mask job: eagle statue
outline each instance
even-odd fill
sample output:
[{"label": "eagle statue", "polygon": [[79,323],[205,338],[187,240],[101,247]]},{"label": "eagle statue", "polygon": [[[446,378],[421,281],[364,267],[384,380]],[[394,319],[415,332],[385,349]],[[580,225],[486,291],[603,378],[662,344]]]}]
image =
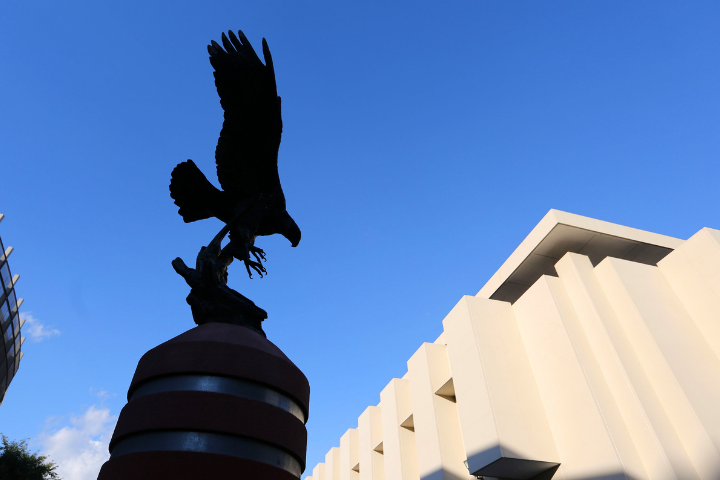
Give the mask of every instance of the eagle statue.
[{"label": "eagle statue", "polygon": [[261,276],[267,272],[261,262],[266,259],[263,250],[255,246],[257,236],[280,234],[289,240],[294,248],[301,239],[300,229],[286,210],[286,203],[278,172],[278,152],[282,134],[281,99],[278,95],[272,58],[266,40],[262,40],[265,65],[261,61],[243,32],[238,30],[237,36],[231,31],[222,35],[222,46],[213,40],[208,47],[217,90],[224,113],[224,120],[215,152],[217,175],[222,191],[212,185],[191,159],[177,165],[171,174],[170,193],[185,223],[215,217],[232,226],[229,230],[230,242],[219,252],[219,261],[227,266],[234,258],[243,261],[251,279],[253,270]]},{"label": "eagle statue", "polygon": [[[198,255],[195,268],[189,268],[179,257],[173,261],[173,266],[192,288],[187,300],[197,324],[220,322],[244,325],[263,334],[261,323],[268,316],[265,311],[227,285],[227,268],[234,258],[243,261],[250,277],[254,271],[262,277],[266,270],[262,263],[265,259],[264,251],[254,245],[257,237],[280,234],[287,238],[295,248],[301,239],[300,229],[288,213],[278,171],[278,152],[282,133],[281,100],[278,95],[272,58],[266,40],[262,40],[265,63],[261,62],[242,30],[236,35],[231,31],[222,35],[222,47],[213,40],[208,47],[216,85],[224,115],[224,121],[215,152],[217,175],[222,191],[212,185],[191,159],[177,165],[171,175],[170,194],[186,224],[214,216],[225,223],[224,227]],[[228,233],[231,240],[222,248],[221,242]]]}]

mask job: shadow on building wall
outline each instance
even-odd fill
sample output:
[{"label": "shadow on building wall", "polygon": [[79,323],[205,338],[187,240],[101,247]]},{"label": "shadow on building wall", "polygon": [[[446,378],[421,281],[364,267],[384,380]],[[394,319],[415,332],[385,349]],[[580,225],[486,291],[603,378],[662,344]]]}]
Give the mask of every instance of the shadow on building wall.
[{"label": "shadow on building wall", "polygon": [[[560,466],[558,465],[538,475],[523,479],[504,477],[493,477],[487,476],[478,478],[489,480],[550,480],[554,478]],[[631,477],[622,472],[610,473],[604,475],[583,477],[581,478],[573,477],[573,480],[637,480],[633,477]],[[421,477],[421,480],[467,480],[467,477],[463,477],[447,472],[438,471]],[[720,479],[718,475],[715,479]]]},{"label": "shadow on building wall", "polygon": [[[562,464],[542,461],[533,461],[519,458],[523,456],[510,451],[506,447],[500,456],[500,448],[497,446],[469,456],[467,463],[469,472],[476,471],[482,466],[477,474],[486,480],[548,480],[560,478],[556,475]],[[572,476],[573,480],[638,480],[622,471],[611,471],[603,474],[580,477]],[[467,480],[468,476],[445,470],[440,470],[421,476],[421,480]],[[712,478],[720,479],[720,471],[718,475]]]}]

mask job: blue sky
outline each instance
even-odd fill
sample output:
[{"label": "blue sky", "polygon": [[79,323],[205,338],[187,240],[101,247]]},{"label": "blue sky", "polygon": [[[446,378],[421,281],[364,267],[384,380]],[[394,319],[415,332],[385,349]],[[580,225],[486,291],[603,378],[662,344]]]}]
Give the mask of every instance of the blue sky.
[{"label": "blue sky", "polygon": [[312,386],[307,465],[319,463],[392,377],[404,375],[407,360],[422,342],[438,337],[443,317],[463,295],[476,293],[550,207],[685,239],[704,226],[719,228],[720,73],[720,6],[717,2],[611,1],[596,2],[220,1],[157,1],[55,2],[28,0],[0,5],[0,167],[2,185],[0,236],[15,248],[10,267],[22,276],[17,289],[36,328],[24,346],[25,356],[0,411],[0,431],[14,438],[31,438],[34,446],[58,458],[67,480],[94,478],[114,418],[120,411],[138,359],[148,349],[194,326],[185,298],[189,289],[169,264],[177,255],[190,262],[221,226],[215,219],[184,225],[168,193],[169,174],[176,164],[191,157],[215,184],[213,153],[223,118],[205,48],[225,30],[241,28],[256,47],[265,36],[273,53],[285,125],[279,165],[289,211],[304,232],[299,248],[292,249],[283,237],[259,240],[268,255],[268,277],[249,281],[241,265],[232,265],[229,284],[267,310],[266,333],[306,373]]}]

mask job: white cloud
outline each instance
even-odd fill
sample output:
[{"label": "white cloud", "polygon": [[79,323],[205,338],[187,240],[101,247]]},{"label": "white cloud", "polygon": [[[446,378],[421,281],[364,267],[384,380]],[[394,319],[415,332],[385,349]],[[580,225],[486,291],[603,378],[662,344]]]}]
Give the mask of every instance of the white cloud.
[{"label": "white cloud", "polygon": [[[46,423],[46,428],[35,440],[40,444],[42,454],[47,455],[58,467],[56,471],[63,480],[96,480],[103,463],[109,458],[108,447],[117,418],[110,414],[109,408],[92,405],[79,415],[72,415],[66,420],[50,417]],[[58,428],[61,423],[70,423],[68,425]],[[108,394],[101,390],[103,395]]]},{"label": "white cloud", "polygon": [[103,388],[97,389],[92,387],[89,389],[89,393],[93,394],[96,396],[103,402],[108,399],[117,395],[115,393],[111,394],[104,389]]},{"label": "white cloud", "polygon": [[56,329],[48,327],[35,318],[29,313],[21,313],[21,318],[25,319],[26,323],[21,329],[22,333],[28,335],[33,342],[39,342],[45,339],[55,336],[60,335],[60,331]]}]

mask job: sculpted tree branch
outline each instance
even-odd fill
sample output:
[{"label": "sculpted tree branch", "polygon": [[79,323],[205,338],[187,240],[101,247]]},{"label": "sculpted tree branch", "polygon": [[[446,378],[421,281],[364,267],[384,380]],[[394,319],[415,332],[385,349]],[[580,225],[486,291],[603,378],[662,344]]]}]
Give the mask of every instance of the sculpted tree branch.
[{"label": "sculpted tree branch", "polygon": [[202,247],[197,257],[195,269],[189,268],[180,257],[176,258],[172,264],[177,273],[181,275],[192,289],[186,300],[191,307],[195,322],[199,325],[211,322],[229,323],[246,326],[264,335],[261,323],[267,317],[267,313],[241,294],[227,286],[227,261],[222,258],[221,242],[237,219],[224,227],[213,239],[207,247]]}]

